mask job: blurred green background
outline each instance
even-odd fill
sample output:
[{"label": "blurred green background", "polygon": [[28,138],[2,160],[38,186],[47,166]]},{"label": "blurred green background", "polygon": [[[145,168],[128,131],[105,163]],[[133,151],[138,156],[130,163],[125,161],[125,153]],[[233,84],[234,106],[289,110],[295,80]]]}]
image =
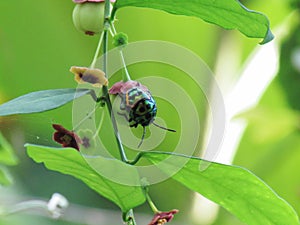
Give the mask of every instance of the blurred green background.
[{"label": "blurred green background", "polygon": [[[265,92],[257,107],[242,115],[249,123],[242,137],[233,163],[247,168],[260,177],[285,199],[300,213],[300,142],[299,123],[300,71],[291,59],[300,48],[300,37],[298,12],[288,1],[274,0],[264,1],[255,0],[251,1],[242,1],[247,7],[265,13],[269,18],[273,29],[280,27],[284,34],[278,42],[280,49],[280,63],[279,72]],[[77,87],[69,70],[72,65],[89,67],[99,38],[86,36],[75,29],[72,23],[72,12],[74,5],[71,0],[21,0],[17,1],[0,1],[0,103],[33,91],[56,88]],[[11,187],[0,187],[0,204],[9,204],[15,200],[31,197],[36,198],[49,198],[53,192],[62,193],[75,205],[62,221],[55,221],[43,217],[24,214],[10,217],[0,220],[0,224],[112,224],[110,220],[112,216],[121,224],[121,217],[116,206],[102,198],[75,179],[47,170],[41,165],[35,164],[26,154],[23,144],[27,142],[40,144],[57,145],[51,141],[52,131],[51,123],[59,123],[71,129],[72,105],[69,104],[60,109],[40,114],[4,117],[0,118],[0,129],[13,146],[21,162],[17,166],[9,168],[15,181]],[[227,52],[229,60],[225,66],[232,68],[237,72],[218,79],[225,91],[227,83],[233,84],[238,78],[243,65],[260,40],[247,38],[236,31],[227,31],[198,19],[172,15],[156,10],[136,8],[122,8],[117,14],[116,29],[128,34],[130,42],[145,40],[161,40],[176,43],[191,50],[204,60],[211,69],[215,71],[221,48],[227,45],[234,46],[234,50]],[[154,200],[163,211],[179,207],[181,212],[176,219],[187,224],[239,225],[243,224],[222,209],[214,222],[194,221],[192,214],[194,194],[175,182],[169,180],[153,187],[151,191]],[[134,79],[145,76],[152,70],[169,75],[171,69],[149,65],[128,67]],[[206,102],[200,90],[191,90],[189,93],[197,104],[200,119],[205,120]],[[149,207],[145,204],[137,209],[146,222],[152,217]],[[94,209],[109,210],[99,218],[92,213]],[[187,86],[193,85],[179,79],[177,82]],[[161,115],[168,115],[162,108]],[[106,216],[110,222],[104,221]],[[168,119],[175,119],[177,115]]]}]

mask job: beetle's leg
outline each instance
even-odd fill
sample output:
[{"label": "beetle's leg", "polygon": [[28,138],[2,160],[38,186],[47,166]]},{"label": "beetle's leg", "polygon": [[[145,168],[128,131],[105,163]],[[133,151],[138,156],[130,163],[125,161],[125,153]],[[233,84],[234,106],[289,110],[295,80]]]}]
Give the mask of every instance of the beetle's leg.
[{"label": "beetle's leg", "polygon": [[135,120],[134,122],[132,118],[130,118],[129,121],[129,126],[131,127],[135,127],[135,129],[138,125],[138,124]]},{"label": "beetle's leg", "polygon": [[126,108],[126,101],[125,97],[127,97],[122,95],[120,96],[121,100],[120,107],[121,110],[125,110]]},{"label": "beetle's leg", "polygon": [[128,117],[127,114],[123,113],[117,112],[118,115],[122,116],[127,120],[125,121],[130,122]]},{"label": "beetle's leg", "polygon": [[143,142],[145,136],[146,130],[145,126],[143,126],[143,132],[140,143],[138,145],[138,149],[140,147]]}]

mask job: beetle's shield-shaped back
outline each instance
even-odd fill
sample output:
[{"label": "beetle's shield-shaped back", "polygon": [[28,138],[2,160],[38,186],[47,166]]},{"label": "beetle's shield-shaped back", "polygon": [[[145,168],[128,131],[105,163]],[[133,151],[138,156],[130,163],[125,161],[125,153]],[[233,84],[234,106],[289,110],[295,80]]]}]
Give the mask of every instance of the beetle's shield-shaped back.
[{"label": "beetle's shield-shaped back", "polygon": [[[117,114],[124,116],[127,120],[129,122],[129,126],[132,127],[137,127],[138,124],[145,126],[144,124],[148,124],[150,123],[140,122],[146,120],[141,118],[145,116],[144,115],[140,115],[140,113],[139,109],[141,108],[140,104],[144,104],[149,101],[155,105],[155,102],[152,97],[150,92],[138,87],[134,87],[124,92],[126,93],[119,93],[120,98],[121,96],[120,110],[122,110],[122,112]],[[145,107],[144,113],[146,113],[147,108]],[[151,104],[151,109],[153,108]],[[155,112],[156,114],[156,109]]]},{"label": "beetle's shield-shaped back", "polygon": [[150,93],[148,92],[146,92],[136,87],[131,89],[123,96],[124,100],[123,100],[126,106],[126,108],[130,109],[134,107],[136,104],[138,102],[143,99],[148,99],[152,98]]}]

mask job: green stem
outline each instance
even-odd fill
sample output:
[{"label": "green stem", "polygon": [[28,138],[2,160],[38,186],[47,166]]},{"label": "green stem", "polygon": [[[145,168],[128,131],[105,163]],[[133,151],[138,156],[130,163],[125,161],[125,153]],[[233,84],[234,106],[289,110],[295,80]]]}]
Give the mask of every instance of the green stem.
[{"label": "green stem", "polygon": [[103,40],[104,34],[104,32],[102,32],[100,36],[100,37],[96,51],[92,62],[90,68],[92,68],[92,69],[96,67],[96,63],[100,52],[101,46]]},{"label": "green stem", "polygon": [[[122,79],[124,82],[132,80],[131,79],[131,78],[128,71],[125,60],[122,49],[120,47],[120,55],[122,63],[124,68],[125,74],[124,73]],[[116,29],[112,21],[110,24],[110,25],[112,29],[111,30],[112,36],[116,35],[117,33]]]},{"label": "green stem", "polygon": [[100,106],[101,105],[98,105],[90,112],[81,120],[77,123],[73,129],[73,131],[76,131],[87,119],[91,117]]},{"label": "green stem", "polygon": [[123,213],[123,220],[126,224],[127,225],[136,225],[136,222],[134,216],[132,208],[131,211],[130,209],[127,213]]},{"label": "green stem", "polygon": [[134,160],[133,160],[129,162],[128,163],[128,164],[133,165],[135,165],[141,158],[143,156],[144,152],[139,152]]},{"label": "green stem", "polygon": [[148,192],[145,193],[147,201],[150,207],[154,213],[159,213],[160,212],[155,205],[151,199],[148,193]]},{"label": "green stem", "polygon": [[[101,115],[101,117],[99,121],[98,127],[94,135],[93,134],[93,139],[97,137],[102,127],[102,124],[104,120],[104,112],[102,112]],[[102,107],[101,109],[103,109]]]},{"label": "green stem", "polygon": [[[107,86],[103,86],[102,88],[102,92],[104,99],[105,99],[109,114],[111,118],[112,123],[114,130],[115,136],[119,151],[121,159],[123,162],[128,163],[128,160],[123,147],[121,139],[119,134],[117,125],[116,120],[113,113],[112,106]],[[108,79],[107,72],[107,61],[108,41],[108,32],[110,28],[110,2],[109,0],[105,0],[105,20],[104,24],[103,41],[103,70],[107,77]]]},{"label": "green stem", "polygon": [[115,3],[111,13],[111,20],[113,21],[115,19],[115,15],[117,10],[117,6],[115,5],[118,3]]},{"label": "green stem", "polygon": [[[114,130],[117,143],[121,158],[122,161],[127,163],[128,161],[122,143],[120,135],[118,129],[117,123],[115,117],[113,113],[112,106],[108,92],[107,86],[103,86],[102,89],[103,97],[105,98],[106,104],[111,120]],[[107,30],[104,31],[103,46],[103,70],[106,75],[107,69],[107,43]]]},{"label": "green stem", "polygon": [[116,28],[115,27],[113,21],[111,21],[111,24],[112,32],[115,36],[117,33]]},{"label": "green stem", "polygon": [[17,213],[28,210],[40,208],[41,209],[48,210],[47,203],[47,202],[39,200],[30,200],[32,201],[28,201],[19,203],[8,209],[1,210],[0,214],[1,216],[5,216]]},{"label": "green stem", "polygon": [[123,82],[130,81],[131,79],[131,78],[127,69],[127,68],[124,57],[122,50],[120,50],[120,54],[122,62],[124,68],[125,74],[123,72]]},{"label": "green stem", "polygon": [[[115,134],[115,136],[119,151],[121,159],[123,162],[128,163],[128,160],[124,150],[118,130],[116,120],[113,113],[112,108],[112,106],[107,86],[103,86],[102,91],[103,96],[106,102],[109,114],[110,115]],[[103,42],[103,70],[107,77],[108,79],[107,70],[107,61],[108,41],[108,32],[110,28],[110,2],[109,0],[105,0],[105,19],[104,23]],[[134,218],[133,212],[132,208],[128,213],[129,217],[126,218],[126,221],[127,225],[136,225],[136,222]]]}]

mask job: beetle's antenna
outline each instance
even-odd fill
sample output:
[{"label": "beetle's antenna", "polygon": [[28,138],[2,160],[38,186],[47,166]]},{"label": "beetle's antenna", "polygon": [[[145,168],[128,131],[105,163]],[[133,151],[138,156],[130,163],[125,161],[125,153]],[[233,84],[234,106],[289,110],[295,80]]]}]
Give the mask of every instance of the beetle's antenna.
[{"label": "beetle's antenna", "polygon": [[160,129],[166,130],[172,132],[176,132],[176,130],[163,127],[153,122],[152,121],[153,125],[155,125],[157,127],[162,128]]},{"label": "beetle's antenna", "polygon": [[140,143],[139,142],[138,149],[140,147],[143,142],[146,132],[146,129],[144,125],[143,127],[143,132]]}]

